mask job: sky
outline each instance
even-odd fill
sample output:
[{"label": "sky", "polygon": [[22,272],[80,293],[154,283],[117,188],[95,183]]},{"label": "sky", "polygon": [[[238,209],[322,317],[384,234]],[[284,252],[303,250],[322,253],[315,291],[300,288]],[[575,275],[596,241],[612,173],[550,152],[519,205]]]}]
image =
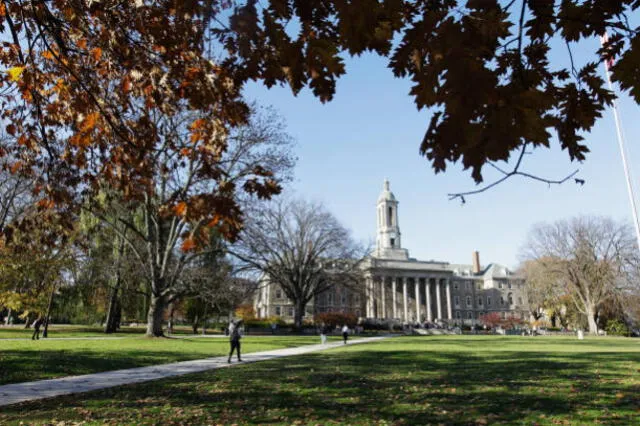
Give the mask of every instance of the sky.
[{"label": "sky", "polygon": [[[528,156],[522,170],[551,179],[559,179],[579,168],[577,177],[586,180],[584,187],[569,181],[559,186],[551,186],[516,176],[482,194],[466,197],[466,203],[448,200],[447,193],[476,189],[468,171],[458,165],[449,165],[445,173],[435,174],[428,161],[419,154],[419,146],[431,116],[429,110],[418,111],[409,95],[410,81],[394,78],[385,61],[373,55],[346,60],[347,74],[338,81],[336,97],[324,105],[306,89],[295,98],[288,87],[268,89],[258,83],[247,86],[245,95],[263,105],[272,105],[286,121],[288,131],[296,140],[297,163],[294,180],[287,191],[310,200],[322,202],[362,242],[375,244],[376,230],[376,202],[385,178],[389,179],[392,191],[399,202],[399,222],[403,246],[413,258],[470,264],[473,250],[479,250],[482,264],[499,263],[515,268],[521,258],[520,253],[532,225],[542,222],[551,222],[579,215],[601,215],[631,222],[632,218],[616,136],[612,110],[608,109],[590,133],[585,136],[591,152],[584,163],[571,163],[567,154],[557,147]],[[640,132],[640,108],[629,98],[624,96],[618,101],[636,188],[640,189],[640,147],[638,143]],[[577,62],[591,56],[599,46],[594,38],[575,49],[574,54]],[[554,48],[553,62],[567,62],[566,50]],[[496,177],[485,167],[487,182]]]}]

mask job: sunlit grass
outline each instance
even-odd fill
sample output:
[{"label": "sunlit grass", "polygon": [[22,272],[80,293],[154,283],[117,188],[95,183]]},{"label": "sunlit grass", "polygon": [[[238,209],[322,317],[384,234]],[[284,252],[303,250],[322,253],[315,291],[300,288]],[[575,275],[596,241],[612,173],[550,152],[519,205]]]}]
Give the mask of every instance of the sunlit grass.
[{"label": "sunlit grass", "polygon": [[[229,349],[229,340],[223,337],[205,338],[168,338],[154,339],[131,335],[122,339],[94,340],[46,340],[32,341],[0,340],[0,384],[20,382],[120,369],[129,368],[225,355]],[[261,351],[319,343],[319,336],[282,336],[256,337],[246,336],[243,340],[242,349],[243,353]]]}]

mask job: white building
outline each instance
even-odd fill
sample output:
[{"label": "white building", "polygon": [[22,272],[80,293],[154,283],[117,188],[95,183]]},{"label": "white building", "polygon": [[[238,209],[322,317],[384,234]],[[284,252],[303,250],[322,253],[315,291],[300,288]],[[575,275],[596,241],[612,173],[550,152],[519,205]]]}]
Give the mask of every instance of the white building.
[{"label": "white building", "polygon": [[[399,220],[398,201],[391,191],[389,182],[385,180],[382,192],[377,201],[377,227],[376,248],[365,264],[365,290],[363,295],[346,288],[336,288],[323,293],[307,306],[306,317],[318,312],[336,311],[353,313],[362,318],[377,319],[394,319],[406,322],[443,321],[458,323],[474,324],[481,315],[488,312],[499,312],[502,317],[515,316],[525,320],[530,316],[524,293],[524,281],[504,266],[494,263],[481,267],[478,251],[473,253],[472,264],[460,265],[437,261],[420,261],[410,257],[407,249],[402,247]],[[265,287],[257,294],[256,311],[260,317],[279,316],[286,318],[293,315],[293,306],[275,285]]]}]

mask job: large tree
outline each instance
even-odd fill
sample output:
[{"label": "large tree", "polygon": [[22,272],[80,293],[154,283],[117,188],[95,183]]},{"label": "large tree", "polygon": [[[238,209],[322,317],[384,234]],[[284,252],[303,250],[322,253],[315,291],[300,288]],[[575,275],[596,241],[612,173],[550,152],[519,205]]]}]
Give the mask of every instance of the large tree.
[{"label": "large tree", "polygon": [[639,263],[637,248],[631,228],[625,223],[619,223],[606,217],[589,217],[585,216],[536,226],[531,231],[524,249],[525,257],[537,263],[539,282],[545,276],[548,283],[561,288],[553,290],[558,294],[564,294],[569,296],[579,311],[586,316],[590,333],[597,333],[597,313],[604,302],[625,293],[634,285]]},{"label": "large tree", "polygon": [[[504,179],[519,174],[527,149],[548,148],[556,139],[572,160],[583,161],[589,149],[584,137],[614,97],[597,70],[598,62],[614,60],[612,76],[636,101],[640,101],[640,35],[629,16],[640,7],[638,0],[583,1],[485,0],[306,0],[205,0],[183,1],[60,0],[0,3],[0,27],[4,43],[0,50],[0,62],[8,71],[1,75],[3,112],[11,142],[3,142],[2,153],[12,158],[11,169],[28,174],[32,166],[47,168],[38,187],[57,203],[69,204],[80,184],[86,191],[106,175],[126,192],[143,197],[148,188],[148,164],[157,130],[149,119],[160,110],[165,115],[186,107],[213,118],[205,123],[194,121],[191,134],[214,151],[225,150],[224,138],[213,137],[247,121],[249,109],[240,95],[246,81],[259,80],[268,86],[287,83],[296,94],[307,85],[322,102],[333,98],[337,79],[346,72],[343,57],[371,51],[387,58],[394,75],[412,80],[411,94],[418,108],[433,112],[419,150],[439,173],[451,162],[461,161],[477,183],[483,181],[483,166],[512,159],[513,169],[498,167]],[[571,53],[578,42],[602,35],[609,31],[609,42],[582,63]],[[239,214],[212,201],[206,206],[211,213],[238,223]],[[215,159],[201,151],[200,156],[215,177],[217,171]],[[278,190],[266,180],[259,188],[267,195]],[[552,56],[569,56],[569,64],[551,62]],[[199,204],[198,199],[186,199],[187,204]],[[552,44],[566,51],[551,52]]]},{"label": "large tree", "polygon": [[361,264],[367,252],[366,248],[354,241],[349,232],[323,205],[298,199],[281,199],[252,210],[245,221],[245,226],[237,243],[230,248],[230,253],[235,256],[246,270],[257,272],[260,277],[261,285],[270,285],[279,286],[294,305],[294,323],[297,328],[301,326],[307,304],[315,297],[335,285],[340,285],[351,288],[355,291],[362,291],[363,278]]}]

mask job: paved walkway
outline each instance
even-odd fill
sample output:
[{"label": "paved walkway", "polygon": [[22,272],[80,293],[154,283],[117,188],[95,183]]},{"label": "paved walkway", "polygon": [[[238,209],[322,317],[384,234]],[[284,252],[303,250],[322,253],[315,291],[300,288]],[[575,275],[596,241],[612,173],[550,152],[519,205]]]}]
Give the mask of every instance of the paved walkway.
[{"label": "paved walkway", "polygon": [[[238,365],[234,358],[232,365],[227,363],[227,356],[159,365],[76,376],[71,376],[55,379],[12,384],[0,386],[0,406],[4,406],[18,403],[71,394],[80,393],[124,385],[154,380]],[[323,345],[311,345],[244,354],[242,364],[310,353],[343,346],[342,342],[334,342]],[[349,340],[348,345],[365,343],[382,340],[391,336],[379,336]]]}]

